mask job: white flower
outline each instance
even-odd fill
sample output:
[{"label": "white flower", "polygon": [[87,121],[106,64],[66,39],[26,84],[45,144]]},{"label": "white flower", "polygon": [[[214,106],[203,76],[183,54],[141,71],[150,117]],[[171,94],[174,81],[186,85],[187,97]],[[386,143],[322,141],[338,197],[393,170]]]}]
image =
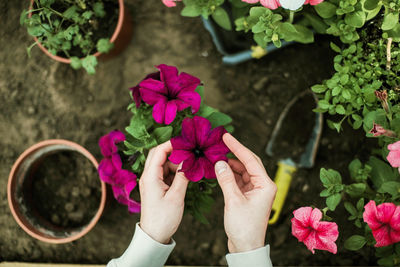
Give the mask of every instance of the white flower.
[{"label": "white flower", "polygon": [[300,8],[305,2],[307,0],[281,0],[279,1],[282,7],[286,9],[292,10],[296,10]]}]

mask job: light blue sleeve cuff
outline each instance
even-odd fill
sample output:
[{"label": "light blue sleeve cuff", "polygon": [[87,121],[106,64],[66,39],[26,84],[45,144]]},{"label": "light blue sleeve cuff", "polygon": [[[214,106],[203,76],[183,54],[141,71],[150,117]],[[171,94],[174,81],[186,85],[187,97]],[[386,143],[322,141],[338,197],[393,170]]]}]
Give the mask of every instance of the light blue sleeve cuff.
[{"label": "light blue sleeve cuff", "polygon": [[122,256],[119,258],[111,260],[107,265],[107,267],[160,267],[164,265],[176,244],[174,240],[171,240],[171,244],[162,244],[154,240],[143,231],[137,223],[136,226],[135,233],[131,242],[129,246]]},{"label": "light blue sleeve cuff", "polygon": [[250,267],[273,267],[272,263],[270,259],[270,249],[269,245],[264,246],[266,247],[259,248],[251,251],[238,253],[227,254],[226,257],[227,262],[229,267],[244,267],[242,266]]}]

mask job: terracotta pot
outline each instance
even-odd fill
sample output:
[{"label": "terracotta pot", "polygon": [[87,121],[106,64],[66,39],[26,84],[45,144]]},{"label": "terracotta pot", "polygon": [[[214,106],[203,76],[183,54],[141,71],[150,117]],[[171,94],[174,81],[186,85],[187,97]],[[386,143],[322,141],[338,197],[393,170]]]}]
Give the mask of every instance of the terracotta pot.
[{"label": "terracotta pot", "polygon": [[83,147],[75,143],[65,140],[55,139],[53,140],[47,140],[40,142],[29,148],[23,153],[22,153],[13,166],[9,176],[7,191],[8,197],[8,202],[13,216],[22,229],[27,233],[33,237],[44,242],[60,244],[70,242],[78,239],[88,233],[95,225],[98,221],[104,209],[106,198],[106,184],[99,179],[99,186],[101,186],[101,198],[98,209],[95,215],[88,224],[82,226],[77,228],[60,229],[50,224],[52,223],[37,223],[33,215],[26,211],[28,210],[23,200],[24,196],[23,191],[24,186],[24,181],[29,178],[27,174],[29,173],[31,166],[38,162],[46,156],[53,153],[63,151],[72,151],[80,153],[88,159],[97,170],[98,163],[94,157]]},{"label": "terracotta pot", "polygon": [[[117,25],[113,34],[111,38],[110,37],[110,42],[114,43],[114,48],[108,53],[104,54],[97,52],[93,55],[101,59],[108,59],[113,57],[121,53],[130,42],[132,37],[133,28],[132,25],[132,21],[130,13],[125,9],[123,0],[118,0],[119,4],[119,16]],[[39,48],[47,55],[53,59],[59,62],[70,64],[71,60],[68,58],[61,57],[53,54],[48,51],[42,44],[38,42],[38,40],[35,36],[34,39],[38,44]],[[33,6],[35,0],[31,0],[30,10]],[[29,17],[31,17],[33,13],[29,13]]]}]

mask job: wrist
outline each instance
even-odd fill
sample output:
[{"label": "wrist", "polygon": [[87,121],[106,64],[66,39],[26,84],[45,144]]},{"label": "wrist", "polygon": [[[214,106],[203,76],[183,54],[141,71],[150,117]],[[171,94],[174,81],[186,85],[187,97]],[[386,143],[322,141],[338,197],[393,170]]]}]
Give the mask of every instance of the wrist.
[{"label": "wrist", "polygon": [[256,240],[248,241],[238,241],[232,242],[229,238],[228,243],[228,249],[230,253],[238,253],[251,251],[259,248],[264,247],[265,243],[264,241],[254,241]]},{"label": "wrist", "polygon": [[172,237],[167,237],[162,234],[157,232],[158,231],[154,231],[149,227],[145,224],[140,223],[139,225],[140,227],[143,231],[145,233],[151,238],[155,241],[162,244],[170,244],[171,238]]}]

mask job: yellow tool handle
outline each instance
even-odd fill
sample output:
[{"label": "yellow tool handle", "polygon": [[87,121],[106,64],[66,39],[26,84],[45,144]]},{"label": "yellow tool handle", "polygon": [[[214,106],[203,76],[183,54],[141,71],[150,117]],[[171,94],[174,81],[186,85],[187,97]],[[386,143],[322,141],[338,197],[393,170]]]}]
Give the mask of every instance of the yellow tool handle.
[{"label": "yellow tool handle", "polygon": [[293,174],[297,169],[293,164],[288,164],[282,161],[278,162],[278,169],[276,173],[275,182],[277,186],[277,191],[274,203],[273,203],[271,212],[272,216],[269,221],[269,224],[273,224],[277,222],[282,209],[285,202],[286,197],[289,190]]}]

